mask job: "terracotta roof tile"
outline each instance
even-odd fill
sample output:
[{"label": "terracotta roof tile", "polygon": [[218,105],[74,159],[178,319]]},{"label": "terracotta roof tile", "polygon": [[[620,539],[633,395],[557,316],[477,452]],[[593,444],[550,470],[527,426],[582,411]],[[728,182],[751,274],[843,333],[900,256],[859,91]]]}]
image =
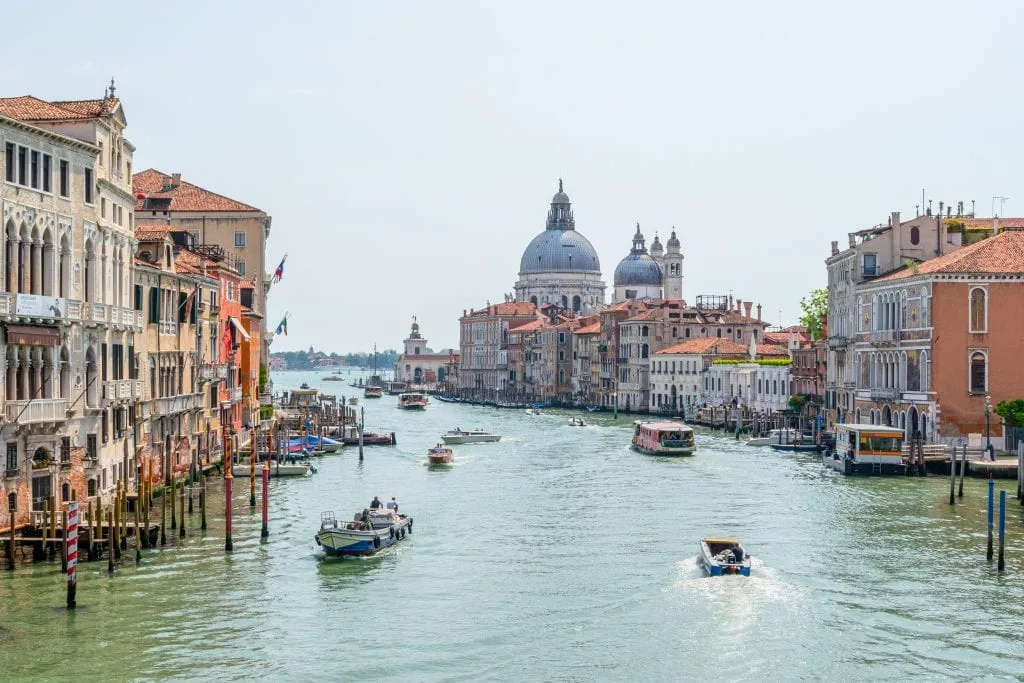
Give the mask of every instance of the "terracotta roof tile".
[{"label": "terracotta roof tile", "polygon": [[120,103],[119,98],[115,98],[82,100],[60,101],[54,101],[53,104],[89,117],[96,117],[107,114],[113,113],[118,107]]},{"label": "terracotta roof tile", "polygon": [[670,354],[706,354],[729,355],[742,355],[748,353],[748,347],[733,341],[719,338],[701,338],[686,341],[656,352],[655,355]]},{"label": "terracotta roof tile", "polygon": [[998,218],[959,218],[955,219],[963,223],[966,228],[993,228],[996,221],[1000,228],[1024,228],[1024,218],[1018,217],[1000,217]]},{"label": "terracotta roof tile", "polygon": [[911,268],[903,268],[878,279],[873,282],[881,282],[897,280],[919,274],[1024,274],[1024,230],[1009,229],[975,243],[952,252],[923,262]]},{"label": "terracotta roof tile", "polygon": [[158,225],[136,224],[135,231],[135,236],[137,240],[144,241],[151,241],[162,240],[167,237],[170,232],[170,227],[163,225]]},{"label": "terracotta roof tile", "polygon": [[538,309],[530,302],[515,301],[513,302],[505,302],[498,304],[492,304],[488,307],[483,308],[478,310],[474,310],[469,313],[470,316],[502,315],[515,316],[524,316],[535,315]]},{"label": "terracotta roof tile", "polygon": [[601,322],[596,322],[591,324],[584,326],[574,331],[574,334],[582,335],[587,334],[597,334],[601,332]]},{"label": "terracotta roof tile", "polygon": [[23,121],[45,121],[83,119],[90,118],[88,115],[60,105],[42,100],[30,95],[0,99],[0,113],[7,117]]},{"label": "terracotta roof tile", "polygon": [[260,212],[258,208],[237,201],[182,180],[177,187],[171,188],[172,176],[153,169],[148,169],[133,175],[132,181],[133,193],[146,195],[141,199],[136,199],[136,211],[154,210],[152,206],[146,206],[149,199],[170,200],[169,204],[161,203],[158,210],[217,212],[215,211],[236,212]]},{"label": "terracotta roof tile", "polygon": [[542,319],[538,319],[510,329],[507,332],[527,332],[539,329],[545,326],[546,321]]},{"label": "terracotta roof tile", "polygon": [[786,347],[770,344],[758,344],[756,348],[757,357],[766,356],[784,356],[788,357],[788,351]]}]

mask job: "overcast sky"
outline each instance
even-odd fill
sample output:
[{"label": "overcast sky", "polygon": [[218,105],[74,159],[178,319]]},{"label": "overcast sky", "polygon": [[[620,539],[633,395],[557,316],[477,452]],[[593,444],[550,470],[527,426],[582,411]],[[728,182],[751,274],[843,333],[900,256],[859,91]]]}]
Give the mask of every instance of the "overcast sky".
[{"label": "overcast sky", "polygon": [[1009,196],[1004,215],[1024,214],[1020,182],[1023,40],[1024,3],[1012,2],[550,2],[270,2],[266,0],[179,2],[16,3],[4,8],[4,31],[0,92],[56,99],[99,97],[113,75],[126,110],[137,170],[153,167],[258,207],[273,215],[268,271],[288,252],[285,280],[272,289],[267,325],[273,328],[287,309],[290,336],[275,340],[275,351],[309,347],[346,351],[398,347],[415,314],[434,349],[458,344],[458,315],[512,291],[524,246],[541,230],[559,176],[573,202],[577,229],[596,246],[610,297],[614,267],[627,252],[637,220],[649,240],[676,225],[684,253],[684,296],[728,294],[762,303],[770,322],[795,322],[800,296],[823,284],[830,241],[884,221],[893,209],[912,216],[924,187],[934,201],[977,200],[978,215],[990,214],[993,195]]}]

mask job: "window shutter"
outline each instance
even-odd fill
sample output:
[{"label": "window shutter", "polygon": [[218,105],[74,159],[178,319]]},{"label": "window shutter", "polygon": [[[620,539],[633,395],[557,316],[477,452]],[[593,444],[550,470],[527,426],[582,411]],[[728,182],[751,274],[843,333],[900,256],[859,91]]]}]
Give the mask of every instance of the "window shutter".
[{"label": "window shutter", "polygon": [[150,299],[149,322],[152,323],[160,323],[160,315],[159,310],[160,302],[159,289],[153,286],[150,290]]},{"label": "window shutter", "polygon": [[187,294],[179,292],[178,297],[178,323],[185,323],[187,319],[187,314],[185,305],[187,300]]}]

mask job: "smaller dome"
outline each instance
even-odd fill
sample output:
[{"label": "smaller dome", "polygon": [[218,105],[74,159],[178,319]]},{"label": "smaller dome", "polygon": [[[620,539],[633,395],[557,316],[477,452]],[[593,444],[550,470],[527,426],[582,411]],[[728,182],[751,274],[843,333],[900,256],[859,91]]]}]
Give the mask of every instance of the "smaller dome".
[{"label": "smaller dome", "polygon": [[562,179],[559,179],[558,191],[553,197],[551,203],[554,204],[571,204],[570,200],[567,194],[564,192]]},{"label": "smaller dome", "polygon": [[667,242],[667,246],[670,248],[680,248],[680,242],[677,237],[675,229],[673,227],[670,238]]},{"label": "smaller dome", "polygon": [[662,286],[662,271],[656,261],[649,255],[645,253],[631,253],[618,264],[614,273],[614,286],[648,285],[653,286]]},{"label": "smaller dome", "polygon": [[650,247],[650,253],[659,255],[663,253],[663,248],[657,233]]}]

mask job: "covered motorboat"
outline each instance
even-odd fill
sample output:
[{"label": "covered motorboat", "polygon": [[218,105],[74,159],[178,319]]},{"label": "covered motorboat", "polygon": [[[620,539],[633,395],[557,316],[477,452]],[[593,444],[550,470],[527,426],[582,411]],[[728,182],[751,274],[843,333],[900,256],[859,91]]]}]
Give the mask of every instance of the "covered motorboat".
[{"label": "covered motorboat", "polygon": [[375,510],[365,509],[356,513],[351,522],[339,522],[332,511],[321,513],[321,525],[314,538],[316,542],[328,556],[336,557],[372,555],[404,539],[413,529],[413,518],[392,510],[381,509]]},{"label": "covered motorboat", "polygon": [[489,432],[479,428],[467,431],[456,428],[447,432],[441,437],[444,443],[448,445],[454,445],[497,442],[501,439],[501,435]]},{"label": "covered motorboat", "polygon": [[429,449],[427,453],[428,461],[430,465],[442,465],[454,463],[454,455],[452,449],[446,447],[440,444]]}]

